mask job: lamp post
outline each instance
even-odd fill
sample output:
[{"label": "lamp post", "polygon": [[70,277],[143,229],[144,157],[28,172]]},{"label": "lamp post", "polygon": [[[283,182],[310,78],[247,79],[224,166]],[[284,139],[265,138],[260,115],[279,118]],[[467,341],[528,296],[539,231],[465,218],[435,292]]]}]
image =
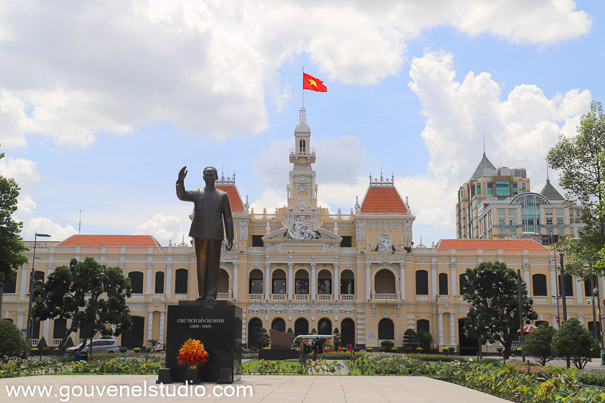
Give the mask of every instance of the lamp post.
[{"label": "lamp post", "polygon": [[[562,300],[563,316],[562,321],[560,317],[560,323],[565,323],[567,319],[566,291],[565,284],[566,283],[564,275],[564,260],[563,253],[560,253],[560,280]],[[569,370],[570,366],[570,361],[569,357],[566,357],[566,366]]]},{"label": "lamp post", "polygon": [[[592,291],[592,303],[593,325],[593,335],[596,340],[598,340],[599,339],[597,327],[596,314],[595,301],[597,297],[598,289],[597,291],[596,285]],[[594,285],[594,276],[591,276],[591,285]],[[600,330],[599,328],[599,332],[600,334]]]},{"label": "lamp post", "polygon": [[33,326],[32,325],[32,319],[31,315],[32,313],[33,291],[33,287],[35,271],[35,263],[36,255],[35,257],[37,242],[37,237],[51,237],[47,234],[43,234],[35,233],[33,253],[32,266],[30,276],[29,292],[28,313],[26,334],[27,340],[27,356],[29,357],[31,350],[31,334]]},{"label": "lamp post", "polygon": [[[561,316],[560,311],[560,306],[559,301],[560,295],[559,291],[560,285],[560,281],[558,281],[557,284],[556,291],[557,311],[557,329],[560,328],[560,320]],[[556,251],[553,250],[554,256],[553,263],[554,261],[555,275],[556,275],[557,270],[557,266]]]}]

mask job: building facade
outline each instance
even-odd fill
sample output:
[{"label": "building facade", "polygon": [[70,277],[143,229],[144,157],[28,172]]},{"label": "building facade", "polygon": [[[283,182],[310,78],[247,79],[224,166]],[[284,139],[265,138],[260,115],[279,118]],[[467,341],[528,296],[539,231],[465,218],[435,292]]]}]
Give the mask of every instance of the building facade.
[{"label": "building facade", "polygon": [[[314,330],[321,334],[332,334],[337,327],[345,344],[376,347],[384,340],[390,340],[401,347],[406,328],[427,330],[433,335],[433,344],[438,347],[475,347],[464,337],[463,327],[468,305],[462,299],[464,270],[485,261],[500,261],[521,271],[539,314],[539,319],[557,327],[557,292],[554,256],[547,248],[531,240],[443,240],[433,247],[412,247],[413,215],[409,205],[394,186],[394,178],[371,178],[363,200],[348,212],[331,213],[317,204],[318,185],[313,165],[317,154],[311,146],[311,134],[303,108],[295,132],[295,143],[288,157],[292,165],[286,190],[289,203],[273,213],[256,213],[240,198],[234,178],[221,178],[216,185],[229,194],[233,213],[235,236],[233,250],[222,252],[218,299],[231,301],[243,309],[242,333],[244,342],[253,347],[261,328],[290,329],[296,334],[308,334]],[[151,236],[76,235],[62,242],[37,242],[36,261],[32,260],[33,242],[26,242],[30,252],[30,262],[19,270],[16,281],[4,286],[2,317],[13,320],[22,330],[26,328],[29,274],[35,264],[35,278],[42,282],[57,267],[68,264],[70,260],[91,257],[105,265],[121,267],[132,282],[133,294],[128,303],[133,319],[133,329],[119,338],[121,345],[132,347],[144,344],[151,339],[165,342],[168,305],[197,297],[195,253],[190,244],[162,246]],[[587,326],[592,326],[590,286],[568,277],[568,312]],[[43,336],[50,346],[58,343],[67,324],[59,321],[49,320],[35,324],[31,338],[33,345]],[[79,342],[79,334],[73,334],[74,341]]]}]

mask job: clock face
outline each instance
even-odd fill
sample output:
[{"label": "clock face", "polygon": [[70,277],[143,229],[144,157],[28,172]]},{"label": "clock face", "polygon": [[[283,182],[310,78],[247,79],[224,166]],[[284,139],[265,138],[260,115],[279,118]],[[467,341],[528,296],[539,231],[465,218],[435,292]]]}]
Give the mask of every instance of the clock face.
[{"label": "clock face", "polygon": [[298,184],[298,190],[301,194],[302,193],[306,192],[307,188],[308,187],[304,184],[300,184],[299,186]]}]

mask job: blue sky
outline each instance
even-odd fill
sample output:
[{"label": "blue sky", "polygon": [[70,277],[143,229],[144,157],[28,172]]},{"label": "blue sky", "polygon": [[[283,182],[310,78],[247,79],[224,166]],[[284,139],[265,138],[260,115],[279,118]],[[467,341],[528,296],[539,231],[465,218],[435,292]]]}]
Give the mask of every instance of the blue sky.
[{"label": "blue sky", "polygon": [[[324,80],[328,93],[305,92],[305,106],[317,159],[316,166],[320,203],[332,212],[350,210],[367,189],[369,174],[394,174],[400,195],[408,198],[415,220],[414,239],[428,245],[441,239],[455,237],[455,204],[457,188],[470,177],[481,157],[484,133],[488,158],[496,165],[527,168],[534,192],[544,185],[546,170],[545,155],[560,133],[570,137],[592,100],[605,101],[602,73],[605,62],[604,7],[598,2],[548,1],[380,2],[380,7],[364,2],[307,2],[299,4],[274,1],[191,1],[85,2],[1,2],[0,19],[0,149],[6,156],[0,163],[1,175],[15,177],[22,187],[18,218],[24,222],[23,239],[30,240],[35,232],[49,233],[58,241],[76,232],[82,209],[82,234],[153,234],[162,244],[180,240],[188,232],[190,205],[175,198],[174,185],[179,168],[188,165],[187,187],[202,186],[202,168],[212,164],[229,176],[234,172],[242,198],[247,195],[255,211],[272,210],[284,203],[289,168],[288,157],[301,103],[301,70]],[[557,186],[555,171],[550,177]]]}]

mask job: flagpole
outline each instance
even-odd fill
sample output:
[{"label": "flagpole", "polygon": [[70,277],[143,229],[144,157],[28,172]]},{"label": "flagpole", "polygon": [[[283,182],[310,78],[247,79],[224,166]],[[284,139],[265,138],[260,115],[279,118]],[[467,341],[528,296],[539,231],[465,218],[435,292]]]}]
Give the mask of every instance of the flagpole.
[{"label": "flagpole", "polygon": [[303,74],[302,81],[303,86],[302,91],[302,108],[304,108],[304,67],[303,65],[302,70]]}]

